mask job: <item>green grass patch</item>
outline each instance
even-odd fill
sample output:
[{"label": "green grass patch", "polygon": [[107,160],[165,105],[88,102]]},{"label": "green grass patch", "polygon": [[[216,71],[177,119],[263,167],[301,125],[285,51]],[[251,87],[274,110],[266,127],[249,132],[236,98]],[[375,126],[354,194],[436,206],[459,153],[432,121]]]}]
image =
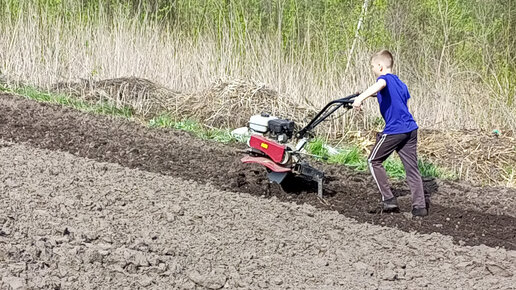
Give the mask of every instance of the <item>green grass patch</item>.
[{"label": "green grass patch", "polygon": [[207,140],[212,140],[217,142],[226,143],[243,141],[239,137],[233,136],[229,130],[220,129],[216,128],[207,128],[200,123],[194,120],[177,120],[168,114],[163,114],[151,119],[148,123],[150,127],[157,128],[172,128],[189,132],[202,139]]},{"label": "green grass patch", "polygon": [[[309,144],[308,143],[306,148],[309,153],[317,156],[317,158],[321,159],[333,164],[338,164],[353,168],[358,171],[368,171],[368,166],[367,157],[357,146],[352,146],[345,148],[339,148],[337,154],[330,154],[327,146],[323,140],[315,137]],[[435,177],[445,179],[456,179],[456,175],[439,167],[428,161],[421,158],[418,161],[418,167],[422,177]],[[399,157],[393,154],[383,163],[383,165],[389,177],[396,179],[404,179],[406,175],[404,167]]]},{"label": "green grass patch", "polygon": [[311,154],[317,156],[316,158],[322,159],[324,160],[328,159],[329,155],[328,149],[325,146],[325,142],[321,139],[316,138],[312,140],[306,145],[306,150]]},{"label": "green grass patch", "polygon": [[337,154],[333,155],[329,157],[329,163],[342,164],[352,168],[359,171],[366,171],[368,167],[367,158],[361,153],[359,148],[355,146],[343,149]]},{"label": "green grass patch", "polygon": [[387,172],[388,176],[397,179],[402,179],[406,177],[406,175],[402,162],[397,158],[393,155],[391,155],[388,159],[384,161],[383,165]]},{"label": "green grass patch", "polygon": [[451,171],[444,168],[439,167],[423,158],[419,158],[418,163],[418,167],[420,172],[423,177],[437,177],[443,179],[455,180],[458,179],[457,174]]}]

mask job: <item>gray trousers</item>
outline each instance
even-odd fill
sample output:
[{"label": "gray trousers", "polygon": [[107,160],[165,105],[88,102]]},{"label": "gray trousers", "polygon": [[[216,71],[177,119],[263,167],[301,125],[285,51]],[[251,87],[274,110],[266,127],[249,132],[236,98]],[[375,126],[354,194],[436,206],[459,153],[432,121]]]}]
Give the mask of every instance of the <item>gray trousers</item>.
[{"label": "gray trousers", "polygon": [[412,195],[412,204],[414,208],[425,208],[425,199],[422,180],[418,167],[417,154],[417,130],[401,134],[393,134],[391,135],[378,133],[376,143],[368,159],[369,168],[382,196],[382,200],[386,200],[394,197],[391,191],[386,171],[382,164],[395,150],[398,154],[404,166],[406,173],[406,179]]}]

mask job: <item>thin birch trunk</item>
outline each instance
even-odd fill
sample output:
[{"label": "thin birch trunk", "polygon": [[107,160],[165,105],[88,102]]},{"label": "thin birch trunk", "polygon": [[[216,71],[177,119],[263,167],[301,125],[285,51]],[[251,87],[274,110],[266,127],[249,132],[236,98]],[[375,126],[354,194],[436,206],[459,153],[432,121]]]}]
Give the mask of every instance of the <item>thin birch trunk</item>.
[{"label": "thin birch trunk", "polygon": [[361,14],[358,21],[354,39],[352,45],[352,46],[348,55],[348,58],[345,70],[345,73],[347,73],[350,65],[351,59],[353,55],[356,45],[357,40],[359,36],[359,32],[362,25],[364,19],[367,13],[368,6],[369,2],[369,0],[364,0],[363,6],[362,9]]}]

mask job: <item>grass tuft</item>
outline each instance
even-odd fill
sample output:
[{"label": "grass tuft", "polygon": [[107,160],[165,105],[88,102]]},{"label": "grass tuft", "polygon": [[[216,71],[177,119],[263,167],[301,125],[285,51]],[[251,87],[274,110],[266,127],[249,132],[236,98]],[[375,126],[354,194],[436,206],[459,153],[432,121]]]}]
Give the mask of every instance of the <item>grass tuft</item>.
[{"label": "grass tuft", "polygon": [[241,141],[237,137],[233,136],[229,130],[220,129],[216,128],[207,128],[200,123],[194,120],[182,120],[178,121],[173,118],[170,114],[165,113],[158,116],[152,119],[148,123],[150,127],[157,128],[172,128],[189,132],[202,139],[207,140],[212,140],[217,142],[226,143],[236,142]]},{"label": "grass tuft", "polygon": [[363,156],[358,147],[355,146],[341,150],[338,154],[332,155],[329,159],[330,163],[342,164],[353,168],[359,171],[366,171],[368,166],[367,163],[367,159]]},{"label": "grass tuft", "polygon": [[311,154],[317,156],[317,158],[325,160],[329,158],[329,153],[327,148],[325,148],[325,144],[323,140],[318,138],[314,138],[312,141],[307,144],[306,150]]}]

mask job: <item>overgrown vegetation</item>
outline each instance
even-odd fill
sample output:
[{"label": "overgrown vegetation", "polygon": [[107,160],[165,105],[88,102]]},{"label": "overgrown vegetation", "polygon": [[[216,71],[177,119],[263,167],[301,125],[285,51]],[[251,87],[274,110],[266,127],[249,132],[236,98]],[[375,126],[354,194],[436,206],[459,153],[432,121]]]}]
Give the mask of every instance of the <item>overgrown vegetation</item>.
[{"label": "overgrown vegetation", "polygon": [[[89,0],[0,0],[0,72],[11,82],[23,82],[42,87],[62,81],[82,79],[107,79],[130,76],[147,78],[178,91],[198,91],[209,86],[218,78],[257,80],[279,92],[280,96],[301,106],[318,109],[330,99],[362,89],[373,81],[368,67],[369,53],[386,47],[395,53],[397,73],[407,82],[412,93],[411,108],[420,125],[426,128],[449,129],[478,128],[490,131],[494,128],[516,131],[516,40],[516,7],[514,1],[448,0],[400,1],[372,0],[266,0],[178,0],[174,1],[158,0],[105,1]],[[348,129],[374,129],[377,114],[369,114],[358,122],[346,116],[343,120],[334,120],[327,130],[333,135]],[[368,101],[367,108],[376,113],[376,104]]]}]

